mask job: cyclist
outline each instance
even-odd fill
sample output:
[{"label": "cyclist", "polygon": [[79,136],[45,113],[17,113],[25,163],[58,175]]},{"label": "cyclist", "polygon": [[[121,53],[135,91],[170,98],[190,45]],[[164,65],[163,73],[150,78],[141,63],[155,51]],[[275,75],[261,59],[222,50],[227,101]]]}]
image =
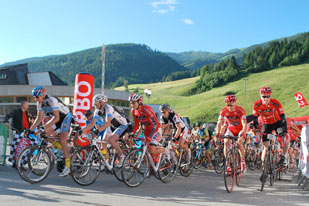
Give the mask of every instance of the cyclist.
[{"label": "cyclist", "polygon": [[187,143],[188,142],[190,137],[188,133],[188,129],[185,124],[184,122],[178,114],[174,112],[174,111],[170,106],[169,104],[163,104],[160,106],[160,110],[162,114],[160,118],[160,122],[163,129],[168,126],[171,125],[174,131],[173,136],[175,140],[179,141],[179,144],[180,148],[181,148],[187,152],[187,163],[190,163],[191,155],[191,153]]},{"label": "cyclist", "polygon": [[[93,118],[94,118],[91,110],[86,110],[84,114],[86,118],[86,123],[85,121],[86,126],[92,122]],[[91,130],[95,131],[97,128],[101,127],[104,123],[100,118],[96,118],[96,122],[94,127]],[[98,135],[98,136],[100,140],[103,140],[104,134],[106,130],[101,131]]]},{"label": "cyclist", "polygon": [[32,131],[42,122],[44,113],[52,117],[52,118],[42,125],[44,127],[47,137],[54,133],[55,130],[60,130],[59,137],[60,143],[62,147],[65,159],[65,166],[62,172],[58,176],[67,176],[70,172],[70,159],[69,148],[67,143],[72,117],[70,110],[62,101],[55,97],[50,96],[46,94],[46,90],[44,86],[37,86],[32,91],[32,95],[37,103],[37,116],[29,130]]},{"label": "cyclist", "polygon": [[210,141],[210,137],[208,129],[206,129],[205,123],[203,126],[200,124],[198,124],[198,135],[204,145],[203,146],[205,151],[206,157],[209,163],[209,169],[211,170],[213,169],[210,156],[209,151]]},{"label": "cyclist", "polygon": [[[106,122],[101,126],[96,129],[95,133],[98,135],[103,131],[106,130],[102,139],[109,143],[114,147],[117,152],[119,156],[119,163],[115,166],[121,167],[125,156],[122,151],[119,145],[118,140],[120,136],[126,135],[132,131],[132,127],[130,122],[128,118],[124,116],[121,112],[116,110],[117,109],[109,104],[107,104],[108,100],[107,96],[102,94],[96,94],[93,98],[93,102],[95,106],[94,116],[92,120],[86,127],[82,129],[82,132],[86,132],[92,128],[97,124],[98,120]],[[107,151],[107,144],[103,144],[104,151]]]},{"label": "cyclist", "polygon": [[162,132],[160,124],[153,110],[150,106],[144,105],[143,104],[143,99],[142,95],[136,93],[132,93],[129,97],[130,106],[132,107],[131,112],[134,119],[135,124],[134,125],[133,134],[137,133],[136,137],[137,136],[141,136],[140,135],[143,129],[144,133],[144,134],[147,139],[147,141],[149,144],[149,151],[152,155],[156,156],[156,155],[161,153],[166,152],[168,158],[170,158],[169,151],[168,153],[168,148],[164,148],[159,146],[159,140],[160,140],[162,136]]},{"label": "cyclist", "polygon": [[[284,112],[282,107],[279,101],[275,99],[271,99],[272,91],[271,87],[262,87],[260,90],[260,95],[261,99],[257,100],[253,105],[253,110],[254,124],[255,128],[258,128],[258,116],[262,116],[262,124],[261,135],[263,140],[263,144],[262,163],[263,163],[265,158],[269,142],[267,138],[267,134],[272,134],[274,129],[278,135],[284,135],[286,136],[286,138],[283,138],[284,143],[283,152],[279,161],[279,164],[286,164],[286,156],[289,146],[289,139],[288,135],[285,135],[287,131],[287,124]],[[267,174],[263,175],[260,178],[261,182],[266,181]]]},{"label": "cyclist", "polygon": [[[225,121],[226,121],[227,125],[227,128],[225,134],[218,133],[219,137],[223,135],[226,136],[236,136],[240,137],[237,141],[241,158],[241,168],[242,172],[246,172],[246,168],[243,141],[244,142],[245,141],[245,137],[247,129],[247,126],[246,113],[244,109],[236,104],[237,103],[236,96],[234,95],[229,95],[225,97],[225,102],[226,106],[222,109],[221,109],[217,126],[217,132],[221,131],[222,128],[221,128]],[[230,143],[230,139],[225,138],[224,141],[224,156],[226,156]],[[230,168],[229,165],[228,165],[227,169],[229,172]]]}]

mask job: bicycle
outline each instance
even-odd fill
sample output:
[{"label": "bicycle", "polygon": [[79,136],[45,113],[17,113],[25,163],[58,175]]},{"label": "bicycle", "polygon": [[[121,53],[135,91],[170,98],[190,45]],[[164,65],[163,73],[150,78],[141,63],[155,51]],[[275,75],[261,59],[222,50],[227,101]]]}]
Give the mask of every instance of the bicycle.
[{"label": "bicycle", "polygon": [[[96,138],[96,135],[91,132],[85,137],[91,142],[88,146],[81,147],[74,152],[71,158],[70,163],[71,167],[70,168],[71,175],[74,181],[78,184],[83,186],[87,186],[95,182],[99,176],[102,169],[102,163],[107,170],[107,172],[114,174],[116,178],[120,181],[122,181],[121,171],[121,167],[115,167],[118,161],[119,161],[119,157],[114,148],[110,152],[109,159],[105,158],[100,149],[99,144],[104,142]],[[125,155],[128,153],[129,149],[124,148],[122,150]]]},{"label": "bicycle", "polygon": [[230,146],[230,147],[227,152],[224,163],[224,180],[226,189],[228,193],[231,193],[233,189],[235,182],[235,177],[236,179],[236,185],[240,187],[241,175],[242,171],[241,170],[241,159],[240,154],[238,150],[238,145],[237,141],[238,137],[230,136],[224,136],[224,138],[227,138],[232,140]]},{"label": "bicycle", "polygon": [[224,155],[223,151],[224,147],[220,140],[216,142],[214,140],[211,148],[213,148],[213,156],[212,160],[214,167],[214,169],[217,174],[221,174],[224,170]]},{"label": "bicycle", "polygon": [[[138,137],[136,138],[142,141],[141,148],[137,148],[131,151],[126,157],[123,162],[123,165],[121,170],[122,174],[122,178],[125,184],[130,187],[136,187],[140,185],[144,181],[146,177],[150,175],[150,167],[153,171],[159,178],[163,183],[169,183],[175,178],[177,170],[176,167],[176,156],[174,152],[170,150],[170,157],[169,159],[165,153],[161,153],[157,162],[155,162],[150,153],[148,149],[149,145],[147,142],[146,138],[142,137]],[[169,142],[167,146],[170,149],[171,147]]]},{"label": "bicycle", "polygon": [[[57,163],[57,170],[61,172],[64,166],[64,156],[58,154],[54,152],[54,148],[51,143],[48,142],[48,139],[56,139],[56,137],[45,136],[45,132],[43,128],[37,128],[37,137],[33,134],[26,134],[24,138],[25,138],[36,143],[23,149],[20,153],[16,161],[16,166],[18,173],[22,179],[31,184],[38,183],[42,181],[47,177],[54,166],[55,162]],[[75,147],[72,147],[70,151],[71,152],[75,151]],[[69,138],[68,142],[71,143],[73,139]]]},{"label": "bicycle", "polygon": [[261,189],[262,192],[268,176],[269,175],[270,177],[270,185],[273,186],[277,178],[277,173],[278,171],[277,166],[276,166],[278,161],[277,146],[276,141],[277,143],[277,136],[272,134],[268,134],[267,137],[267,138],[269,141],[268,147],[264,161],[264,165],[263,170],[261,182],[262,182]]}]

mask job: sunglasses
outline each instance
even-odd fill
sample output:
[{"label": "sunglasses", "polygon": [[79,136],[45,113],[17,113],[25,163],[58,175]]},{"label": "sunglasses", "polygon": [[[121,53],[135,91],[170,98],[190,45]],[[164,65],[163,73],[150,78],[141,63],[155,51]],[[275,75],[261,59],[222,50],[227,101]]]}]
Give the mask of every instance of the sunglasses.
[{"label": "sunglasses", "polygon": [[234,105],[229,104],[225,106],[229,107],[232,107]]},{"label": "sunglasses", "polygon": [[137,102],[135,101],[130,101],[130,104],[135,104]]},{"label": "sunglasses", "polygon": [[270,98],[270,96],[262,96],[262,98]]}]

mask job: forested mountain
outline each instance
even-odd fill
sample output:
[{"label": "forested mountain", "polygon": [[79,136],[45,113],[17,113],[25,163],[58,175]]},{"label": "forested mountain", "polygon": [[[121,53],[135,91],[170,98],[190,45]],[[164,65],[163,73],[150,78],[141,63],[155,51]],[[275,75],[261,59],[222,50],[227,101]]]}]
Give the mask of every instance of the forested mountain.
[{"label": "forested mountain", "polygon": [[189,90],[188,95],[193,94],[200,93],[234,80],[241,77],[245,76],[251,73],[263,72],[268,70],[275,69],[279,67],[286,66],[301,64],[309,59],[309,32],[297,36],[297,38],[289,39],[283,39],[275,41],[270,42],[267,46],[263,47],[257,47],[253,50],[243,56],[243,60],[241,65],[237,64],[235,56],[233,56],[228,60],[221,61],[221,62],[203,66],[200,71],[200,79],[196,81],[195,85]]},{"label": "forested mountain", "polygon": [[[105,86],[110,88],[126,84],[141,83],[148,83],[162,81],[166,78],[164,77],[174,72],[187,70],[186,68],[180,65],[174,60],[164,53],[156,51],[145,45],[133,44],[115,44],[106,46],[106,61]],[[76,73],[85,72],[92,74],[95,78],[95,87],[101,87],[101,78],[102,62],[101,58],[102,48],[98,47],[64,55],[57,55],[38,58],[31,58],[5,64],[1,66],[6,66],[12,64],[18,64],[27,62],[29,67],[30,72],[52,71],[59,77],[70,85],[74,84],[75,77]]]},{"label": "forested mountain", "polygon": [[233,49],[228,51],[224,53],[218,53],[199,51],[190,51],[177,53],[167,52],[167,53],[171,58],[175,59],[178,63],[187,68],[191,70],[199,69],[203,67],[205,65],[207,65],[220,62],[225,60],[229,60],[233,55],[235,57],[237,64],[241,64],[242,63],[242,59],[244,55],[249,53],[257,48],[257,47],[264,48],[268,47],[271,42],[276,41],[280,41],[284,39],[286,39],[289,41],[297,39],[301,34],[295,34],[297,35],[290,36],[290,37],[277,39],[266,42],[260,44],[256,44],[246,48],[238,49]]}]

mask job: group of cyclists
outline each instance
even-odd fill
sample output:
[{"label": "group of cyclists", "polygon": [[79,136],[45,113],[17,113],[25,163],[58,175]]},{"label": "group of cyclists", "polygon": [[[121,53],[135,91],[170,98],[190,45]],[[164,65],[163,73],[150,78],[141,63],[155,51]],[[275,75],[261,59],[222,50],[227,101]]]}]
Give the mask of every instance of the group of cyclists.
[{"label": "group of cyclists", "polygon": [[[148,144],[149,150],[153,157],[162,154],[171,159],[170,148],[161,146],[160,141],[166,136],[170,136],[179,144],[179,148],[187,154],[185,160],[187,164],[191,164],[192,158],[189,143],[193,141],[198,141],[202,139],[206,152],[206,157],[209,164],[209,168],[212,169],[211,160],[209,153],[209,146],[211,141],[224,142],[224,147],[223,154],[226,155],[231,143],[231,139],[225,137],[229,136],[238,137],[237,141],[239,152],[241,159],[241,173],[246,172],[245,149],[245,144],[248,143],[248,137],[255,137],[249,141],[260,142],[263,146],[263,151],[261,157],[263,163],[264,161],[269,142],[267,135],[274,132],[281,137],[283,144],[283,150],[278,164],[287,165],[287,159],[288,151],[291,155],[290,144],[290,138],[291,134],[288,133],[287,122],[281,103],[277,100],[272,98],[272,88],[263,86],[260,90],[260,99],[253,103],[253,121],[248,125],[246,112],[241,106],[237,105],[237,100],[235,95],[229,95],[225,97],[224,102],[227,105],[220,111],[216,128],[216,135],[212,135],[208,129],[200,123],[195,124],[192,131],[180,115],[176,113],[172,107],[168,104],[162,104],[160,107],[161,115],[159,119],[151,107],[143,104],[143,95],[135,93],[130,95],[128,100],[130,104],[133,122],[115,107],[109,104],[107,96],[102,94],[96,94],[93,98],[94,112],[90,111],[85,111],[86,125],[79,133],[86,133],[90,130],[99,138],[104,142],[101,146],[103,151],[108,151],[108,145],[114,148],[118,154],[119,158],[118,162],[114,167],[122,167],[125,156],[119,143],[119,139],[126,139],[143,135]],[[70,150],[67,141],[72,120],[72,115],[68,106],[61,102],[58,98],[48,95],[44,86],[40,86],[33,89],[32,95],[37,103],[37,116],[27,133],[31,133],[39,126],[43,119],[45,114],[51,117],[48,121],[42,124],[45,130],[46,136],[59,136],[59,141],[63,150],[65,161],[65,167],[59,176],[67,176],[70,172]],[[260,178],[261,183],[266,181],[267,176],[263,173]],[[227,163],[227,171],[231,170],[231,166]]]}]

